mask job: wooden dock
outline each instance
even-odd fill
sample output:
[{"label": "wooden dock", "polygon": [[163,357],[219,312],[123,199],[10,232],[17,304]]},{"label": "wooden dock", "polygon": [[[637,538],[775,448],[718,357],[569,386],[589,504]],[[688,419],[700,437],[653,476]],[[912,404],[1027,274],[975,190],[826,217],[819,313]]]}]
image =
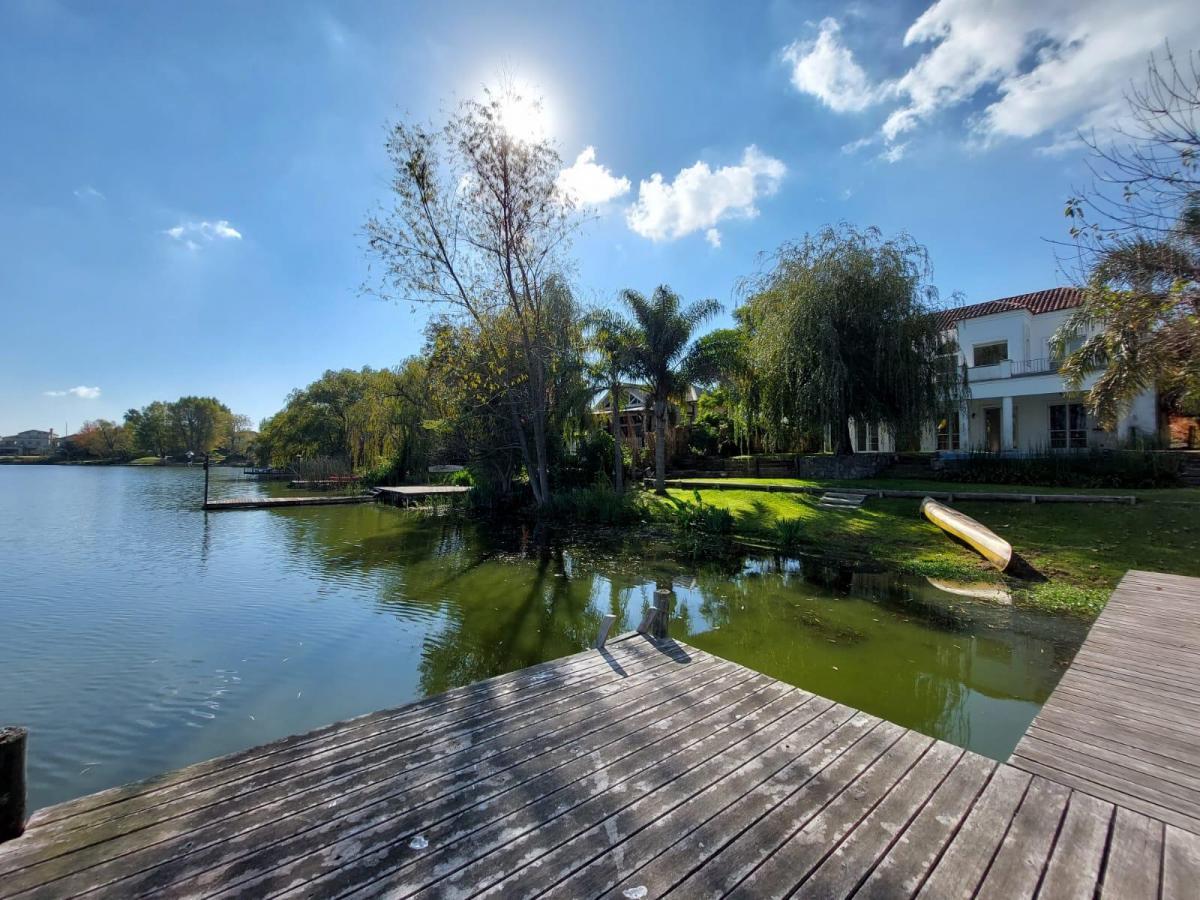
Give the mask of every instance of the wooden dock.
[{"label": "wooden dock", "polygon": [[366,493],[356,495],[334,496],[279,497],[270,498],[258,497],[246,497],[209,500],[203,504],[203,509],[208,511],[266,509],[305,506],[320,506],[358,504],[372,502],[377,498],[372,494]]},{"label": "wooden dock", "polygon": [[446,499],[452,502],[457,498],[464,496],[469,493],[471,487],[456,485],[405,485],[397,486],[378,487],[373,490],[380,499],[394,504],[407,506],[413,503],[436,502],[440,499]]},{"label": "wooden dock", "polygon": [[1122,580],[1059,684],[1014,751],[1012,765],[1169,824],[1200,834],[1200,579],[1132,571]]},{"label": "wooden dock", "polygon": [[[1200,829],[1166,803],[1152,811],[1127,784],[1118,798],[1103,783],[1028,769],[1020,754],[1005,765],[825,699],[680,643],[628,634],[596,649],[468,686],[411,705],[370,715],[38,811],[23,836],[0,846],[0,897],[350,896],[493,897],[801,897],[1192,898],[1200,882]],[[1131,573],[1093,631],[1081,664],[1106,651],[1123,663],[1134,645],[1164,640],[1175,648],[1161,655],[1165,668],[1200,668],[1200,580]],[[1200,691],[1180,677],[1146,717],[1175,737],[1148,750],[1174,762],[1153,773],[1130,767],[1145,789],[1176,795],[1192,770],[1176,764],[1200,757]],[[1103,690],[1113,723],[1146,700],[1118,671]]]}]

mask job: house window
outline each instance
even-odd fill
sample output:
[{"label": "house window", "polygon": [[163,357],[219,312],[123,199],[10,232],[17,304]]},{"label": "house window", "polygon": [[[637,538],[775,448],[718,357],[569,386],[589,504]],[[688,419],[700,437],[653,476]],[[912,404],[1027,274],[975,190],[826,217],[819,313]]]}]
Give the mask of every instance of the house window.
[{"label": "house window", "polygon": [[985,344],[974,345],[973,349],[974,367],[995,365],[1008,358],[1007,340]]},{"label": "house window", "polygon": [[1087,447],[1087,417],[1083,404],[1054,404],[1049,407],[1050,425],[1050,448],[1055,449],[1083,449]]},{"label": "house window", "polygon": [[879,452],[879,430],[877,423],[867,423],[863,421],[856,421],[856,448],[858,452]]},{"label": "house window", "polygon": [[960,450],[960,422],[957,414],[951,414],[939,420],[937,426],[937,450]]}]

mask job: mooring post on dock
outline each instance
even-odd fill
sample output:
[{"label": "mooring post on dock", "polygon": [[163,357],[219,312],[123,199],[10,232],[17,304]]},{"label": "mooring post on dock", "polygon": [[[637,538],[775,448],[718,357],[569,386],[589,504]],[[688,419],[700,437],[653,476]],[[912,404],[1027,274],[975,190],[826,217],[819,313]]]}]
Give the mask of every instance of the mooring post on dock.
[{"label": "mooring post on dock", "polygon": [[19,836],[24,830],[26,815],[26,771],[25,758],[28,730],[21,727],[2,727],[0,731],[0,842]]},{"label": "mooring post on dock", "polygon": [[616,615],[610,614],[606,614],[602,619],[601,624],[595,646],[596,650],[603,650],[608,636],[612,626],[617,619]]},{"label": "mooring post on dock", "polygon": [[673,592],[665,587],[655,590],[655,606],[658,612],[653,625],[652,636],[659,639],[665,639],[667,635],[668,622],[672,609]]}]

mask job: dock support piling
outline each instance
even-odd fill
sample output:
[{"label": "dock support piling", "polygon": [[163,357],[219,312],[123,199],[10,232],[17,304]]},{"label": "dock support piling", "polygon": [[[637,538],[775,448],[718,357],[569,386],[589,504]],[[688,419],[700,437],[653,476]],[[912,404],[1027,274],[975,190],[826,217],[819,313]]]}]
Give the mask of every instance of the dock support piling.
[{"label": "dock support piling", "polygon": [[21,727],[0,727],[0,842],[19,836],[24,830],[26,815],[26,768],[25,759],[28,730]]}]

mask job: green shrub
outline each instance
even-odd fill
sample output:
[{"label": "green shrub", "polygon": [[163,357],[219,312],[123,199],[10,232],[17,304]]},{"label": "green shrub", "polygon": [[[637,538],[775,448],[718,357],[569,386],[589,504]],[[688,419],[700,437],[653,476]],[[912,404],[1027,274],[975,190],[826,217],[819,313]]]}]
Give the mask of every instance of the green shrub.
[{"label": "green shrub", "polygon": [[973,451],[962,458],[948,460],[940,475],[943,480],[965,483],[1020,484],[1083,488],[1112,488],[1127,489],[1169,487],[1180,484],[1180,457],[1150,450],[1107,450],[1093,448],[1088,450],[1054,451],[1043,449],[1024,456],[1003,455],[982,451]]},{"label": "green shrub", "polygon": [[637,494],[632,492],[617,495],[606,482],[598,482],[592,486],[556,492],[542,512],[544,516],[573,524],[623,525],[635,523],[641,520],[643,514]]},{"label": "green shrub", "polygon": [[775,541],[780,550],[791,551],[796,549],[803,544],[805,537],[805,529],[804,522],[797,518],[789,518],[776,521],[774,528],[774,535]]}]

